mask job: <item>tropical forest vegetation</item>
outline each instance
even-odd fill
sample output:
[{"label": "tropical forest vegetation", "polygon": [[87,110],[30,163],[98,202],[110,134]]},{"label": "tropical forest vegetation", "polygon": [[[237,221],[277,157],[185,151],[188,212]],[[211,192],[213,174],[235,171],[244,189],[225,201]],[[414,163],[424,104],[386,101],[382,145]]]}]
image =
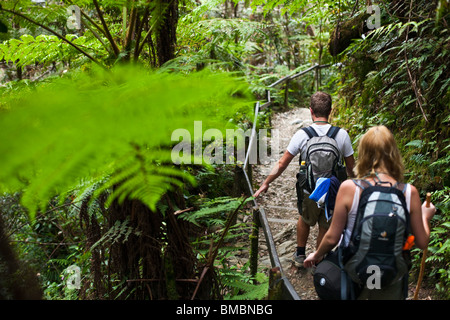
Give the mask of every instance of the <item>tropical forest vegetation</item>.
[{"label": "tropical forest vegetation", "polygon": [[[263,269],[230,262],[235,255],[250,247],[252,212],[251,194],[242,175],[242,163],[235,153],[214,154],[224,161],[212,163],[197,158],[211,141],[196,141],[209,131],[224,134],[229,130],[270,129],[273,113],[308,106],[310,95],[317,90],[329,91],[333,98],[332,123],[348,129],[355,151],[360,137],[373,125],[386,125],[394,134],[404,159],[406,182],[415,184],[423,200],[429,191],[438,211],[433,220],[422,285],[430,290],[432,299],[450,299],[450,1],[446,0],[360,0],[195,0],[4,0],[0,2],[0,298],[53,300],[266,299],[270,277]],[[173,149],[181,140],[176,130],[181,128],[192,154],[181,162],[173,161]],[[419,278],[423,250],[413,248],[410,276],[414,282]],[[289,85],[269,86],[278,80],[315,66],[321,67],[289,81]],[[255,113],[255,102],[265,103],[269,94],[272,105]],[[201,121],[201,133],[194,125]]]}]

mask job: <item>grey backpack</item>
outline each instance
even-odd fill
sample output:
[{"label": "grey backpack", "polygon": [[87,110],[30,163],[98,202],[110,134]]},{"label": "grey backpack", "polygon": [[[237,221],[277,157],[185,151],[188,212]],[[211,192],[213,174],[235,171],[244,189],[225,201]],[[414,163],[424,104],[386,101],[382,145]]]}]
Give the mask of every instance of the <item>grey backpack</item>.
[{"label": "grey backpack", "polygon": [[378,270],[378,278],[381,288],[387,287],[393,283],[402,279],[407,284],[407,280],[410,263],[409,252],[403,250],[406,239],[410,233],[410,221],[405,199],[404,192],[406,185],[398,184],[391,186],[372,185],[367,180],[353,180],[355,184],[363,190],[361,194],[353,230],[348,244],[342,244],[343,256],[343,265],[346,272],[352,281],[362,286],[366,285],[369,278]]},{"label": "grey backpack", "polygon": [[306,146],[306,157],[305,161],[306,165],[306,180],[304,183],[304,188],[311,193],[314,191],[317,179],[321,177],[328,178],[334,175],[341,181],[347,178],[345,168],[342,163],[342,158],[335,138],[340,128],[333,125],[328,131],[326,135],[319,137],[316,132],[312,127],[301,128],[310,136]]}]

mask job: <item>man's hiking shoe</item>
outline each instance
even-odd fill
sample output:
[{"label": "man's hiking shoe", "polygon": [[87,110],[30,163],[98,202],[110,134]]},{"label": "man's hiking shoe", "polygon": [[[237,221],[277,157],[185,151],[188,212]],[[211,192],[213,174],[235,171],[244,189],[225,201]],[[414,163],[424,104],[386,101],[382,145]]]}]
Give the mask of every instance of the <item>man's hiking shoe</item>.
[{"label": "man's hiking shoe", "polygon": [[297,255],[295,251],[292,260],[295,266],[299,268],[303,268],[303,263],[306,258],[306,255]]}]

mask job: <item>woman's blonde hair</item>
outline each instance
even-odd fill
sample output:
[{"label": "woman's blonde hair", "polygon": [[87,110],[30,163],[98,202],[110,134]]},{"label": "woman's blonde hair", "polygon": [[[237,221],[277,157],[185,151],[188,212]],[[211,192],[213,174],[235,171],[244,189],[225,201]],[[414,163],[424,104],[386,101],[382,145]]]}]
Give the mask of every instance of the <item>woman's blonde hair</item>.
[{"label": "woman's blonde hair", "polygon": [[358,159],[355,166],[354,171],[357,177],[361,178],[368,175],[373,175],[377,172],[383,172],[389,175],[398,181],[402,181],[403,179],[404,166],[399,149],[393,135],[387,127],[383,126],[377,126],[370,129],[360,138],[358,149]]}]

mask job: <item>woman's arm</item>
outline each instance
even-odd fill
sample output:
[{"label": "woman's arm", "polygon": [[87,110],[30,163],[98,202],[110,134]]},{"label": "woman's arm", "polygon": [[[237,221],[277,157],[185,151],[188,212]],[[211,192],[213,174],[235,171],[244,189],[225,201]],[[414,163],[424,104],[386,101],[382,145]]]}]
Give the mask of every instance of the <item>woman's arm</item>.
[{"label": "woman's arm", "polygon": [[324,255],[333,249],[338,243],[346,224],[348,215],[352,205],[356,186],[351,180],[345,180],[340,187],[336,199],[335,207],[332,220],[330,227],[324,236],[316,252],[309,255],[304,262],[304,266],[307,268],[311,267],[322,259]]}]

